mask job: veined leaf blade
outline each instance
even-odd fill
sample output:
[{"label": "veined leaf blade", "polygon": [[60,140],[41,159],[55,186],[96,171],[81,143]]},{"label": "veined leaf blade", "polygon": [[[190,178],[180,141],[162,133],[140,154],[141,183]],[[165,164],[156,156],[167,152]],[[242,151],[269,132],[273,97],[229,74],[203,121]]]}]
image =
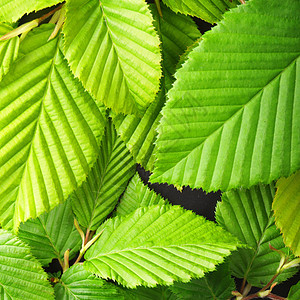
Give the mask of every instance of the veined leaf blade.
[{"label": "veined leaf blade", "polygon": [[160,17],[154,4],[149,7],[153,15],[155,28],[160,36],[162,55],[163,59],[162,64],[163,75],[161,79],[161,89],[158,93],[153,103],[151,103],[141,118],[135,115],[112,114],[114,123],[118,132],[135,159],[137,163],[141,164],[146,170],[152,170],[155,157],[152,155],[157,135],[156,129],[159,123],[161,116],[160,112],[165,102],[167,92],[173,84],[176,67],[180,57],[191,44],[200,37],[200,33],[195,24],[191,18],[180,14],[176,14],[166,7],[165,5],[161,4],[163,18]]},{"label": "veined leaf blade", "polygon": [[287,299],[290,300],[298,300],[300,297],[300,282],[298,282],[298,283],[292,286],[289,292],[288,297]]},{"label": "veined leaf blade", "polygon": [[163,0],[164,3],[177,13],[178,12],[185,14],[191,15],[202,19],[210,23],[214,23],[222,19],[222,15],[228,10],[236,6],[240,2],[237,0]]},{"label": "veined leaf blade", "polygon": [[35,300],[54,300],[53,291],[49,282],[47,279],[47,275],[44,271],[39,263],[32,255],[29,247],[12,234],[0,228],[0,295],[4,297],[1,299],[18,300],[30,299]]},{"label": "veined leaf blade", "polygon": [[[248,190],[242,189],[227,192],[222,195],[222,202],[219,202],[216,209],[216,220],[223,228],[237,237],[250,248],[240,249],[230,257],[231,267],[234,276],[241,278],[245,278],[252,286],[262,287],[268,283],[276,272],[280,262],[281,257],[278,253],[270,249],[269,245],[277,249],[282,251],[287,255],[291,255],[291,251],[285,246],[280,232],[276,227],[274,217],[272,210],[272,203],[275,192],[275,188],[273,184],[270,185],[261,185],[255,186]],[[285,280],[295,274],[297,267],[283,271],[275,280],[279,283]]]},{"label": "veined leaf blade", "polygon": [[64,258],[64,254],[66,250],[70,249],[69,257],[71,261],[80,249],[81,245],[81,238],[77,230],[74,225],[74,216],[72,210],[70,201],[66,201],[56,207],[48,213],[45,213],[35,219],[31,219],[21,224],[18,233],[18,237],[30,246],[32,254],[36,257],[43,266],[46,266],[55,258],[62,262]]},{"label": "veined leaf blade", "polygon": [[[0,82],[2,78],[6,73],[7,73],[11,65],[16,58],[17,58],[19,46],[19,39],[20,38],[16,37],[15,38],[5,41],[0,41]],[[6,24],[2,23],[0,23],[0,36],[4,35],[14,29],[12,27]]]},{"label": "veined leaf blade", "polygon": [[152,299],[159,300],[176,300],[178,299],[176,295],[166,286],[158,286],[153,288],[149,288],[141,286],[138,287],[134,289],[130,289],[122,287],[119,287],[119,288],[121,292],[124,296],[124,300],[154,300]]},{"label": "veined leaf blade", "polygon": [[50,35],[53,30],[53,25],[43,25],[27,35],[19,48],[20,58],[16,60],[0,83],[0,189],[0,222],[3,227],[17,229],[20,222],[24,222],[29,218],[34,218],[65,200],[69,195],[85,178],[96,158],[105,123],[105,110],[103,106],[98,107],[93,99],[86,93],[78,80],[74,78],[60,49],[57,38],[47,42]]},{"label": "veined leaf blade", "polygon": [[169,93],[169,100],[162,111],[163,116],[158,129],[159,134],[154,153],[157,159],[151,182],[165,182],[193,188],[202,188],[207,191],[220,190],[224,191],[239,187],[248,188],[260,182],[267,184],[283,176],[288,176],[300,168],[300,121],[299,82],[297,78],[299,70],[300,36],[299,17],[295,12],[300,10],[300,3],[292,0],[281,2],[253,0],[226,13],[223,21],[204,35],[198,46],[188,55],[189,59],[176,74],[177,79]]},{"label": "veined leaf blade", "polygon": [[231,298],[232,296],[231,292],[235,290],[235,284],[230,272],[228,263],[225,263],[218,266],[216,270],[212,272],[207,274],[204,278],[198,279],[194,279],[187,283],[175,282],[173,286],[170,286],[170,288],[175,295],[180,299],[191,299],[212,300],[210,299],[219,300],[226,300]]},{"label": "veined leaf blade", "polygon": [[66,8],[66,20],[64,28],[66,56],[75,75],[81,80],[88,91],[97,99],[103,101],[105,105],[117,113],[134,114],[141,114],[154,99],[159,87],[159,80],[161,76],[159,40],[152,23],[153,19],[146,3],[142,0],[123,0],[119,1],[105,0],[90,0],[86,1],[78,0],[68,1]]},{"label": "veined leaf blade", "polygon": [[140,207],[145,207],[153,205],[162,205],[168,203],[163,197],[151,190],[143,183],[138,173],[137,172],[133,178],[130,181],[123,195],[120,200],[120,202],[117,207],[116,215],[120,216],[124,216],[129,214],[133,212]]},{"label": "veined leaf blade", "polygon": [[103,299],[123,300],[124,298],[114,285],[103,280],[95,276],[89,272],[84,269],[82,265],[76,264],[64,272],[61,278],[54,288],[55,292],[56,299],[63,300],[92,300]]},{"label": "veined leaf blade", "polygon": [[14,0],[1,0],[0,7],[0,22],[4,21],[7,22],[11,23],[16,21],[21,18],[24,14],[27,14],[31,12],[40,10],[45,8],[50,7],[59,3],[63,1],[59,0],[28,0],[24,1]]},{"label": "veined leaf blade", "polygon": [[106,127],[106,131],[102,143],[97,161],[88,175],[87,180],[70,196],[72,203],[73,210],[78,219],[79,223],[84,227],[90,230],[96,230],[105,219],[114,209],[121,195],[124,191],[130,178],[134,175],[135,169],[135,163],[130,153],[123,142],[117,134],[113,124],[110,120]]},{"label": "veined leaf blade", "polygon": [[286,246],[290,247],[293,251],[295,255],[300,256],[300,223],[299,225],[300,217],[300,171],[297,171],[296,173],[287,178],[282,178],[278,180],[276,184],[277,190],[273,203],[273,206],[276,224],[283,234],[283,238]]},{"label": "veined leaf blade", "polygon": [[234,237],[220,228],[216,224],[178,206],[162,205],[155,205],[148,207],[143,207],[124,217],[116,217],[107,221],[97,231],[104,231],[95,244],[89,249],[85,255],[84,267],[88,270],[103,278],[109,278],[127,287],[133,288],[140,285],[153,287],[159,284],[170,285],[177,280],[186,282],[195,277],[203,277],[205,272],[214,270],[216,264],[221,263],[239,243]]}]

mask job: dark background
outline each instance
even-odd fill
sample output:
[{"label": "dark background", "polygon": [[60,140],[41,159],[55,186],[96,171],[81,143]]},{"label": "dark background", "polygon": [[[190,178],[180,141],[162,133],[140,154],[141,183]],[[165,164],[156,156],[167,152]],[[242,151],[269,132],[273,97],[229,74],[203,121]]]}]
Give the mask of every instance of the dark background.
[{"label": "dark background", "polygon": [[[149,184],[148,180],[150,173],[145,171],[142,167],[138,166],[137,169],[144,183],[156,192],[160,194],[165,198],[169,200],[170,203],[181,206],[207,218],[208,220],[215,221],[215,216],[214,218],[216,203],[221,200],[221,192],[207,194],[201,189],[193,190],[188,187],[183,188],[182,192],[180,192],[172,186],[165,184]],[[287,297],[290,287],[295,284],[300,280],[300,270],[296,275],[287,281],[275,287],[272,292],[283,297]],[[19,25],[23,24],[43,15],[54,8],[54,6],[34,14],[26,15],[21,19]],[[214,26],[198,18],[193,18],[199,29],[202,34],[211,29]],[[56,272],[60,269],[60,265],[55,261],[45,270],[52,273]],[[235,279],[237,288],[239,291],[242,281],[240,279]],[[250,291],[253,293],[259,290],[254,288]],[[147,1],[152,3],[155,1]]]}]

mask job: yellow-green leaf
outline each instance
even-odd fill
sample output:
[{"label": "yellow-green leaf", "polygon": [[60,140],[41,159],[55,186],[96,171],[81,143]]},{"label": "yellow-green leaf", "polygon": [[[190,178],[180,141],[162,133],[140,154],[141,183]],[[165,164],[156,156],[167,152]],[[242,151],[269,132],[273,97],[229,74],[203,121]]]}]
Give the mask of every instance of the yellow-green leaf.
[{"label": "yellow-green leaf", "polygon": [[300,171],[297,171],[296,173],[287,178],[282,178],[278,180],[276,185],[277,191],[273,203],[273,207],[275,218],[276,224],[282,232],[284,241],[286,246],[290,247],[293,251],[295,255],[300,256]]}]

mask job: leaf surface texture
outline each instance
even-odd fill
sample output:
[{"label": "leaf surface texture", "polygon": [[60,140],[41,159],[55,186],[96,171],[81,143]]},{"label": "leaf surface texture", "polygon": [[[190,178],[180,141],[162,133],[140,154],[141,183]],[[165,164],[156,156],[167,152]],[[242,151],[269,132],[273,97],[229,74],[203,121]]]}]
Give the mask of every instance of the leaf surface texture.
[{"label": "leaf surface texture", "polygon": [[231,8],[235,7],[239,2],[236,0],[230,1],[232,0],[163,0],[164,3],[177,13],[178,12],[184,14],[188,14],[202,19],[208,22],[213,23],[220,20],[225,12]]},{"label": "leaf surface texture", "polygon": [[9,71],[0,83],[0,199],[0,222],[3,227],[16,229],[21,221],[36,217],[45,211],[48,211],[61,202],[84,180],[91,166],[95,162],[104,128],[104,108],[96,105],[95,101],[86,93],[80,83],[72,75],[60,49],[58,37],[46,43],[53,29],[53,24],[43,26],[31,32],[21,44],[19,57],[11,67]]},{"label": "leaf surface texture", "polygon": [[300,280],[298,283],[291,287],[290,292],[289,290],[288,298],[286,299],[291,300],[298,300],[300,297]]},{"label": "leaf surface texture", "polygon": [[[19,46],[19,39],[20,38],[16,37],[15,38],[5,41],[0,41],[0,82],[2,78],[6,73],[7,73],[13,61],[17,58]],[[10,26],[6,24],[2,23],[0,23],[0,37],[4,35],[13,30],[14,29]]]},{"label": "leaf surface texture", "polygon": [[192,279],[190,282],[186,283],[177,282],[169,288],[177,295],[178,299],[191,299],[212,300],[210,299],[219,300],[226,300],[231,298],[232,296],[231,292],[235,290],[235,286],[234,281],[231,277],[228,263],[226,263],[218,266],[217,270],[207,274],[204,278],[198,279]]},{"label": "leaf surface texture", "polygon": [[161,89],[158,93],[154,101],[146,110],[142,117],[134,115],[113,114],[113,120],[118,132],[135,159],[137,163],[141,164],[146,170],[153,170],[154,156],[152,155],[157,134],[156,129],[161,117],[160,112],[165,102],[165,95],[172,85],[174,78],[173,78],[179,58],[184,52],[194,41],[200,37],[200,33],[196,25],[191,18],[180,14],[176,14],[161,3],[163,19],[158,14],[154,4],[150,7],[155,21],[154,25],[161,39],[161,47],[163,60],[162,63],[163,76],[161,79]]},{"label": "leaf surface texture", "polygon": [[85,255],[84,267],[88,270],[105,279],[109,278],[127,287],[133,288],[140,285],[153,287],[159,284],[170,285],[177,280],[187,282],[193,277],[203,277],[205,272],[213,270],[216,264],[222,262],[224,257],[228,256],[232,250],[236,249],[238,242],[229,234],[213,223],[197,215],[178,206],[161,205],[156,205],[148,207],[143,207],[124,217],[116,217],[107,221],[97,232],[104,231],[95,244],[89,249]]},{"label": "leaf surface texture", "polygon": [[76,77],[80,78],[87,90],[91,92],[94,96],[116,112],[140,114],[153,101],[159,88],[159,81],[161,74],[160,62],[161,58],[159,46],[159,39],[153,27],[153,20],[147,4],[142,0],[121,0],[117,1],[111,0],[72,0],[67,3],[66,21],[64,28],[66,56]]},{"label": "leaf surface texture", "polygon": [[174,293],[166,286],[159,286],[152,288],[148,288],[141,286],[140,286],[135,289],[132,289],[122,288],[121,291],[123,293],[124,297],[125,300],[173,300],[178,300],[178,299]]},{"label": "leaf surface texture", "polygon": [[14,22],[21,18],[24,14],[27,14],[31,12],[40,10],[47,7],[50,7],[59,3],[63,1],[59,0],[27,0],[23,1],[15,0],[1,0],[0,7],[0,22],[3,21],[10,22]]},{"label": "leaf surface texture", "polygon": [[[273,198],[275,194],[275,188],[272,183],[271,185],[261,185],[255,186],[248,190],[229,191],[222,195],[222,202],[219,202],[216,209],[216,220],[223,228],[234,235],[249,248],[240,248],[230,257],[232,274],[239,278],[245,278],[252,286],[262,287],[268,283],[276,272],[280,261],[280,255],[269,248],[269,244],[288,255],[292,254],[287,247],[285,247],[280,231],[276,228],[273,213],[271,209]],[[298,268],[292,268],[285,271],[275,279],[279,283],[285,280],[295,274]]]},{"label": "leaf surface texture", "polygon": [[54,300],[53,294],[53,290],[47,279],[47,275],[42,268],[40,264],[32,255],[29,247],[12,234],[0,228],[0,298],[7,300],[22,300],[26,299],[39,300]]},{"label": "leaf surface texture", "polygon": [[296,173],[287,178],[282,178],[276,183],[277,191],[274,200],[273,204],[273,208],[275,217],[276,224],[281,231],[283,235],[284,241],[286,246],[290,247],[293,251],[295,255],[300,256],[300,171],[297,171]]},{"label": "leaf surface texture", "polygon": [[94,275],[84,269],[82,265],[76,264],[64,272],[58,284],[55,285],[55,293],[56,299],[63,300],[94,300],[113,299],[120,300],[124,299],[122,296],[114,285],[94,276]]},{"label": "leaf surface texture", "polygon": [[160,205],[167,204],[167,201],[161,196],[155,192],[149,189],[142,181],[138,173],[130,180],[130,181],[121,199],[116,211],[117,215],[122,216],[128,215],[133,212],[140,207],[145,207],[158,204]]},{"label": "leaf surface texture", "polygon": [[32,254],[38,259],[43,266],[47,266],[54,258],[63,261],[65,250],[70,249],[70,259],[74,258],[75,254],[79,251],[81,244],[81,238],[74,225],[74,216],[71,207],[70,201],[65,201],[64,203],[59,205],[48,213],[45,213],[35,219],[31,219],[20,225],[18,236],[19,238],[30,246]]},{"label": "leaf surface texture", "polygon": [[115,207],[119,198],[126,188],[129,180],[134,174],[135,170],[135,163],[130,153],[123,142],[117,134],[113,125],[110,121],[106,128],[106,132],[103,139],[98,159],[88,176],[87,180],[71,195],[72,206],[80,224],[86,228],[92,230],[96,230],[102,222]]},{"label": "leaf surface texture", "polygon": [[280,2],[269,0],[253,0],[226,13],[223,20],[209,32],[204,35],[198,46],[189,55],[188,60],[176,74],[176,82],[168,94],[169,100],[162,111],[162,117],[158,130],[159,134],[154,153],[157,159],[151,182],[165,182],[193,188],[202,188],[207,191],[220,190],[224,191],[242,186],[247,188],[260,182],[268,183],[283,176],[288,176],[300,168],[300,124],[299,120],[300,110],[299,62],[300,44],[300,16],[295,12],[300,10],[300,2],[291,0]]}]

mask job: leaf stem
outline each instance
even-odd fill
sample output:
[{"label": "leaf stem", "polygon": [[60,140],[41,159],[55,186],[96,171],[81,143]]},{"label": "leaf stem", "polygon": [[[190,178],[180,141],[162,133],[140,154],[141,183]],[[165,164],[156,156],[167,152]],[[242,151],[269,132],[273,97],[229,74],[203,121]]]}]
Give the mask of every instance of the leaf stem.
[{"label": "leaf stem", "polygon": [[259,292],[263,292],[264,291],[271,286],[271,285],[277,277],[279,274],[280,273],[276,273],[267,284],[266,286],[262,288]]},{"label": "leaf stem", "polygon": [[23,40],[29,31],[38,26],[42,21],[46,19],[52,15],[57,11],[61,9],[64,4],[62,4],[57,7],[43,16],[37,19],[31,21],[27,23],[23,24],[17,28],[0,37],[0,41],[2,41],[10,39],[19,35],[21,35],[21,39],[19,40]]},{"label": "leaf stem", "polygon": [[67,249],[64,254],[64,259],[63,268],[63,272],[65,272],[69,267],[69,257],[70,249]]},{"label": "leaf stem", "polygon": [[63,260],[59,257],[57,257],[57,258],[62,269],[64,269],[64,264]]},{"label": "leaf stem", "polygon": [[[270,293],[267,296],[268,298],[274,300],[272,299],[277,300],[286,300],[288,299],[283,297]],[[260,298],[259,292],[252,294],[248,296],[247,297],[242,299],[243,300],[248,300],[258,298]]]},{"label": "leaf stem", "polygon": [[62,4],[60,5],[49,12],[43,16],[37,19],[39,23],[40,23],[52,15],[57,11],[61,9],[64,4]]},{"label": "leaf stem", "polygon": [[281,297],[277,295],[270,293],[268,296],[268,298],[272,299],[273,300],[273,299],[276,300],[287,300],[287,298]]},{"label": "leaf stem", "polygon": [[160,0],[155,0],[155,2],[158,12],[161,18],[162,17],[163,17],[161,8],[160,4]]},{"label": "leaf stem", "polygon": [[80,227],[80,226],[77,220],[76,219],[75,217],[74,220],[74,225],[77,230],[79,233],[81,237],[82,241],[82,249],[85,245],[85,237],[84,233]]},{"label": "leaf stem", "polygon": [[[85,244],[82,247],[80,251],[79,255],[76,260],[74,264],[74,265],[78,263],[81,259],[86,251],[94,244],[103,232],[105,230],[103,230],[101,231],[89,241]],[[87,235],[87,239],[88,241],[89,234]]]},{"label": "leaf stem", "polygon": [[243,280],[242,285],[240,291],[240,292],[242,295],[246,284],[246,277],[244,277]]},{"label": "leaf stem", "polygon": [[84,243],[84,245],[86,245],[90,237],[90,228],[88,228],[86,232]]}]

